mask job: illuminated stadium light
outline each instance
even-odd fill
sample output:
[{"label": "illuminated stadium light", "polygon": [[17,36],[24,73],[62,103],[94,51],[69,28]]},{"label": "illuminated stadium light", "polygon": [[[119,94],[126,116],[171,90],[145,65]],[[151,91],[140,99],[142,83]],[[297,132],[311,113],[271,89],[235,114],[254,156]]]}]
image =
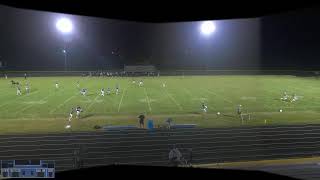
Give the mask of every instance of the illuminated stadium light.
[{"label": "illuminated stadium light", "polygon": [[66,18],[63,18],[59,19],[56,23],[56,27],[60,32],[64,33],[68,34],[66,33],[71,33],[73,28],[73,26],[71,20],[70,20]]},{"label": "illuminated stadium light", "polygon": [[213,21],[206,21],[202,23],[200,27],[201,33],[207,36],[208,35],[209,35],[215,32],[216,27]]},{"label": "illuminated stadium light", "polygon": [[[73,25],[70,19],[66,18],[62,18],[58,19],[55,25],[56,25],[57,30],[61,32],[63,35],[64,33],[64,39],[65,37],[66,38],[66,34],[70,34],[71,33],[73,29]],[[67,55],[69,52],[67,50],[67,43],[66,39],[65,40],[64,50],[63,48],[62,51],[64,55],[64,62],[65,72],[67,69]]]}]

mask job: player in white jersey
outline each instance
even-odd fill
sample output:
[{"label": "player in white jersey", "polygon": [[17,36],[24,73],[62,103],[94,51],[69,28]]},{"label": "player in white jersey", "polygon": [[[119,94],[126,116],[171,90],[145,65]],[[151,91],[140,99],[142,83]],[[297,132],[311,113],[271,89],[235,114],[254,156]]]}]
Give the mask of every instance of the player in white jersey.
[{"label": "player in white jersey", "polygon": [[289,98],[288,94],[286,93],[288,92],[284,92],[282,99],[281,97],[280,99],[284,101],[287,101]]},{"label": "player in white jersey", "polygon": [[60,88],[59,87],[59,85],[57,81],[55,84],[56,89]]},{"label": "player in white jersey", "polygon": [[29,83],[26,83],[26,88],[25,86],[26,92],[28,95],[30,91],[30,88]]},{"label": "player in white jersey", "polygon": [[83,89],[82,88],[80,92],[84,97],[86,95],[87,91],[88,90],[84,88]]},{"label": "player in white jersey", "polygon": [[139,87],[143,86],[143,81],[141,79],[139,82]]},{"label": "player in white jersey", "polygon": [[17,95],[21,95],[21,90],[19,86],[17,86]]},{"label": "player in white jersey", "polygon": [[164,84],[163,82],[162,87],[165,88],[166,86],[165,82]]},{"label": "player in white jersey", "polygon": [[292,102],[294,102],[298,100],[298,96],[295,95],[297,94],[293,94],[291,101]]},{"label": "player in white jersey", "polygon": [[69,120],[70,122],[73,116],[74,110],[74,108],[72,108],[69,115]]},{"label": "player in white jersey", "polygon": [[102,88],[101,91],[101,96],[104,96],[105,94],[104,88]]},{"label": "player in white jersey", "polygon": [[76,117],[79,118],[80,118],[80,114],[82,111],[81,107],[79,105],[76,109]]},{"label": "player in white jersey", "polygon": [[116,87],[116,95],[120,94],[119,93],[119,89],[120,88]]},{"label": "player in white jersey", "polygon": [[116,95],[120,94],[119,93],[119,86],[120,85],[116,84]]},{"label": "player in white jersey", "polygon": [[110,88],[107,88],[107,95],[110,95],[111,93],[111,92]]},{"label": "player in white jersey", "polygon": [[237,114],[240,115],[242,114],[242,105],[241,104],[237,106]]}]

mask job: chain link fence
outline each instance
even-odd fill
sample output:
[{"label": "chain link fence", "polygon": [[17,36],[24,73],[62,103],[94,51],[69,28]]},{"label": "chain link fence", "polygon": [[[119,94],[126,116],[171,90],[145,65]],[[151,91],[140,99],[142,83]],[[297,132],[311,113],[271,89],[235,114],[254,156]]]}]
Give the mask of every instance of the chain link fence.
[{"label": "chain link fence", "polygon": [[9,77],[24,77],[25,73],[26,73],[28,77],[64,76],[101,76],[105,77],[114,76],[124,77],[129,76],[127,77],[136,76],[180,76],[203,75],[289,75],[303,77],[319,77],[320,71],[314,71],[292,70],[158,70],[154,72],[139,72],[131,73],[133,72],[128,73],[121,69],[113,69],[115,70],[87,71],[4,71],[0,72],[1,77],[5,77],[6,74]]}]

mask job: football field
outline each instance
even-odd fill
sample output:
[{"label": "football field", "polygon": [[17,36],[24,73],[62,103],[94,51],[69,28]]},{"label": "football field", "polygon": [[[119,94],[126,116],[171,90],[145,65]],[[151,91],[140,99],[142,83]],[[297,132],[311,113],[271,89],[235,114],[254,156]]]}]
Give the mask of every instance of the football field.
[{"label": "football field", "polygon": [[[65,132],[70,130],[65,128],[72,107],[80,106],[83,110],[80,120],[73,117],[71,124],[71,131],[87,131],[94,130],[94,125],[138,125],[137,116],[142,113],[146,113],[146,119],[153,119],[156,126],[164,124],[166,119],[170,116],[176,124],[184,123],[195,124],[199,127],[218,127],[251,126],[291,124],[308,124],[320,122],[320,81],[313,77],[277,76],[229,76],[190,76],[128,77],[31,77],[26,80],[22,78],[1,78],[0,83],[0,133],[26,133],[49,132]],[[242,113],[251,115],[250,120],[241,121],[236,111],[238,104],[242,104]],[[289,96],[296,94],[298,100],[294,102],[287,102],[280,100],[285,90]],[[21,82],[22,96],[17,96],[15,87],[11,85],[11,80]],[[100,96],[100,88],[111,88],[111,95]],[[80,88],[87,88],[89,93],[85,96],[81,95],[77,86],[77,80],[80,84]],[[208,112],[204,114],[201,108],[202,101],[208,106]],[[30,84],[30,93],[26,95],[25,88],[26,81]],[[115,88],[118,83],[121,92],[116,96]],[[140,88],[137,82],[143,79],[144,85]],[[59,88],[55,89],[55,82],[59,82]],[[166,86],[162,87],[164,82]],[[132,83],[134,79],[136,83]]]}]

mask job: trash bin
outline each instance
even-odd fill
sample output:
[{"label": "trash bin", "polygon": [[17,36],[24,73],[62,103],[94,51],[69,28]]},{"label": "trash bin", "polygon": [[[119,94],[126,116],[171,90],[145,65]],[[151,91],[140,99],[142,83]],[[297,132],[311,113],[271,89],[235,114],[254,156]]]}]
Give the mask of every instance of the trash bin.
[{"label": "trash bin", "polygon": [[153,130],[154,126],[153,120],[149,119],[147,125],[148,129]]}]

